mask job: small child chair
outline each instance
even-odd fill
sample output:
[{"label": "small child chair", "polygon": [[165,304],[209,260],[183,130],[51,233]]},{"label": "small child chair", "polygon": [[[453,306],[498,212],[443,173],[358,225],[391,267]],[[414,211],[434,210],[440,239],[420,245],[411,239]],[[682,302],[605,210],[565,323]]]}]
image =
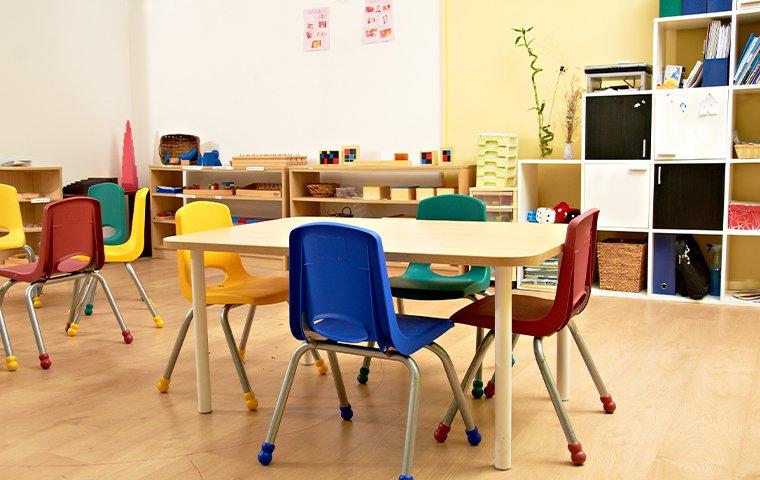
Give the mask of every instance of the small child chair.
[{"label": "small child chair", "polygon": [[[449,382],[466,427],[466,434],[470,445],[480,444],[480,435],[472,420],[465,397],[450,359],[445,350],[433,342],[454,325],[448,320],[394,313],[390,286],[387,275],[385,257],[379,236],[371,231],[350,226],[328,223],[316,223],[296,228],[291,232],[289,244],[290,262],[290,325],[293,336],[303,342],[293,353],[289,363],[267,435],[257,459],[262,465],[270,465],[275,447],[275,440],[300,358],[308,351],[324,350],[328,352],[328,357],[338,395],[341,419],[348,421],[354,414],[347,397],[336,354],[340,353],[391,360],[403,363],[411,374],[403,464],[399,480],[410,480],[418,407],[420,372],[411,355],[424,348],[431,350],[442,362]],[[377,348],[363,347],[355,344],[371,341]]]},{"label": "small child chair", "polygon": [[[598,390],[604,411],[611,414],[615,411],[616,405],[607,390],[573,318],[584,310],[590,297],[595,257],[598,211],[592,208],[569,223],[562,254],[556,295],[554,300],[527,295],[513,295],[513,347],[520,335],[534,336],[534,352],[539,368],[567,440],[572,462],[580,466],[586,461],[586,455],[576,437],[543,351],[543,338],[550,336],[568,326]],[[471,378],[493,340],[495,302],[493,297],[487,297],[456,312],[451,318],[454,323],[486,328],[490,330],[467,371],[465,379]],[[437,441],[444,442],[456,411],[456,404],[452,402],[449,409],[434,435]]]},{"label": "small child chair", "polygon": [[[23,250],[30,262],[34,262],[36,258],[34,251],[31,246],[27,245],[21,211],[16,188],[10,185],[0,184],[0,226],[8,231],[4,236],[0,237],[0,250]],[[33,302],[35,309],[41,306],[40,292],[38,289],[33,296]]]},{"label": "small child chair", "polygon": [[[204,258],[205,268],[221,270],[226,277],[217,285],[207,285],[206,294],[206,305],[221,305],[221,324],[244,394],[244,399],[249,410],[256,410],[258,402],[252,390],[242,362],[251,328],[256,306],[274,304],[286,301],[288,297],[288,285],[286,277],[274,276],[252,276],[245,269],[238,253],[206,252]],[[232,227],[232,220],[229,207],[221,203],[201,201],[197,201],[184,206],[175,213],[176,229],[178,235],[223,228]],[[171,376],[191,322],[193,314],[192,307],[187,313],[182,323],[163,375],[156,386],[160,393],[168,392]],[[181,250],[177,253],[179,272],[179,283],[182,294],[188,301],[192,301],[190,258],[189,252]],[[250,306],[239,347],[237,347],[229,322],[229,310],[243,305]],[[325,374],[327,370],[324,360],[317,357],[316,366],[320,374]]]},{"label": "small child chair", "polygon": [[[104,212],[103,220],[113,226],[116,233],[104,239],[105,263],[122,263],[125,267],[150,313],[157,328],[163,327],[164,323],[143,285],[136,273],[131,263],[139,258],[144,248],[145,213],[149,188],[138,189],[135,196],[131,233],[128,239],[120,243],[114,243],[114,238],[119,239],[126,235],[126,220],[123,227],[119,225],[119,218],[126,219],[126,211],[123,188],[116,183],[101,183],[88,188],[88,196],[99,201]],[[95,281],[89,281],[79,293],[80,298],[84,292],[86,300],[84,308],[84,315],[91,315],[96,286]],[[67,333],[71,336],[75,336],[79,327],[80,311],[77,307],[73,320],[67,324]],[[74,305],[81,303],[75,300]]]},{"label": "small child chair", "polygon": [[[402,275],[390,278],[392,296],[396,298],[399,313],[404,314],[403,299],[422,300],[449,300],[467,298],[473,301],[477,300],[476,294],[483,294],[490,286],[491,271],[489,267],[473,266],[464,274],[451,276],[441,275],[432,271],[431,264],[411,263]],[[425,199],[419,203],[416,216],[417,220],[458,221],[486,221],[487,217],[486,207],[482,200],[466,195],[444,195]],[[367,384],[371,359],[367,357],[364,361],[357,378],[358,383]],[[480,367],[473,383],[472,395],[476,398],[483,396],[483,386]],[[483,329],[477,329],[476,338],[476,350],[483,337]]]},{"label": "small child chair", "polygon": [[[92,199],[81,197],[75,197],[46,205],[43,211],[43,222],[39,255],[36,261],[21,265],[0,267],[0,276],[10,279],[0,289],[0,305],[11,286],[19,282],[30,283],[25,292],[27,309],[39,352],[39,358],[42,368],[47,370],[52,364],[46,350],[32,299],[34,290],[42,285],[74,280],[96,281],[100,283],[114,313],[125,343],[132,343],[133,337],[127,328],[105,280],[98,272],[104,262],[100,208],[98,202]],[[13,355],[10,342],[5,331],[0,310],[0,324],[4,333],[2,337],[9,369],[16,359],[9,360]]]}]

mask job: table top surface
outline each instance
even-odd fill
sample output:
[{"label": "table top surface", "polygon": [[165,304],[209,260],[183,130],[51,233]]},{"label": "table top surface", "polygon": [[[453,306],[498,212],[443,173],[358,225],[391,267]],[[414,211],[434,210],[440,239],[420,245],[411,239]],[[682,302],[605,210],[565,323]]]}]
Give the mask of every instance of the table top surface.
[{"label": "table top surface", "polygon": [[404,218],[384,218],[378,219],[356,218],[289,217],[269,221],[164,238],[167,244],[180,249],[280,255],[287,255],[289,235],[294,228],[305,224],[317,222],[328,222],[352,225],[375,231],[379,234],[388,260],[411,262],[448,263],[460,265],[513,266],[535,265],[560,253],[565,239],[567,224],[547,224],[484,222],[426,221]]}]

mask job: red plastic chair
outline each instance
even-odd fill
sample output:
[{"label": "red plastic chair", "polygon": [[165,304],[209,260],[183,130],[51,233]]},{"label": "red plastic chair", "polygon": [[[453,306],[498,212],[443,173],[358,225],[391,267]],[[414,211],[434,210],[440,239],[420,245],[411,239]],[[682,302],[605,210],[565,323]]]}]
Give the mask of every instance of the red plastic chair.
[{"label": "red plastic chair", "polygon": [[0,276],[10,279],[0,289],[0,305],[11,286],[19,282],[29,283],[25,293],[26,304],[39,352],[40,364],[44,370],[51,366],[50,358],[46,351],[32,299],[35,290],[43,285],[73,280],[81,281],[92,278],[100,283],[121,329],[123,338],[126,343],[131,343],[133,338],[126,326],[109,288],[102,276],[97,272],[104,264],[104,253],[100,207],[96,200],[83,197],[76,197],[49,204],[44,208],[40,250],[36,261],[25,264],[0,268]]},{"label": "red plastic chair", "polygon": [[[597,388],[605,413],[613,413],[616,406],[608,392],[579,331],[572,319],[584,310],[590,297],[593,275],[599,210],[591,209],[569,223],[562,255],[556,295],[554,300],[519,294],[513,296],[513,347],[520,335],[534,336],[534,352],[538,365],[567,440],[572,462],[580,466],[586,461],[586,455],[576,437],[543,351],[543,338],[553,335],[568,326]],[[451,318],[452,322],[490,329],[467,372],[462,386],[468,385],[494,338],[495,297],[490,296],[480,300],[459,310]],[[445,441],[456,410],[456,404],[452,405],[436,431],[434,436],[439,443]],[[491,382],[490,390],[494,389]]]}]

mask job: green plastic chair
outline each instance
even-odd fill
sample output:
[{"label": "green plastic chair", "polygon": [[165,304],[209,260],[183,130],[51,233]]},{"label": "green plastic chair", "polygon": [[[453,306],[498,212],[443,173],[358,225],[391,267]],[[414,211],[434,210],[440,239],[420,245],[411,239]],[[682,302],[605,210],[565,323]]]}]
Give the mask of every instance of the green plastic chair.
[{"label": "green plastic chair", "polygon": [[[447,300],[467,298],[473,301],[477,300],[476,294],[481,294],[490,287],[491,268],[481,266],[472,266],[465,274],[453,276],[441,275],[432,271],[430,264],[411,263],[401,276],[390,278],[392,296],[397,299],[399,313],[404,314],[403,299],[422,300]],[[422,200],[419,204],[416,217],[419,220],[462,221],[486,221],[487,217],[485,204],[482,200],[464,195],[443,195]],[[357,378],[360,384],[367,384],[371,359],[366,357]],[[480,368],[473,384],[473,397],[480,398],[483,394],[482,374]],[[478,347],[484,335],[481,328],[477,334],[476,343]]]},{"label": "green plastic chair", "polygon": [[101,206],[102,218],[103,226],[113,228],[113,233],[104,239],[104,245],[119,245],[125,243],[128,237],[127,232],[127,212],[124,198],[125,194],[123,188],[119,185],[111,182],[97,184],[88,188],[87,196],[98,200]]}]

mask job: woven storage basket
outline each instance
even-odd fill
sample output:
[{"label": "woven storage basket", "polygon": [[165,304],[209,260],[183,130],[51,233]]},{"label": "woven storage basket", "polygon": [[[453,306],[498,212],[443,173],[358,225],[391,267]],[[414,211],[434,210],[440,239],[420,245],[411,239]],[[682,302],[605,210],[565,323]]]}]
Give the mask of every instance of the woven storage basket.
[{"label": "woven storage basket", "polygon": [[198,151],[200,151],[200,142],[199,137],[187,134],[169,134],[163,135],[160,139],[159,148],[159,158],[163,159],[167,153],[170,158],[176,158],[194,148]]},{"label": "woven storage basket", "polygon": [[646,288],[646,276],[647,244],[619,239],[608,239],[597,244],[599,269],[600,289],[628,292],[638,292]]},{"label": "woven storage basket", "polygon": [[747,144],[736,144],[734,145],[737,156],[740,159],[755,159],[760,158],[760,143],[751,143]]},{"label": "woven storage basket", "polygon": [[311,197],[320,197],[324,198],[336,196],[336,190],[339,185],[334,183],[307,183],[307,189]]}]

